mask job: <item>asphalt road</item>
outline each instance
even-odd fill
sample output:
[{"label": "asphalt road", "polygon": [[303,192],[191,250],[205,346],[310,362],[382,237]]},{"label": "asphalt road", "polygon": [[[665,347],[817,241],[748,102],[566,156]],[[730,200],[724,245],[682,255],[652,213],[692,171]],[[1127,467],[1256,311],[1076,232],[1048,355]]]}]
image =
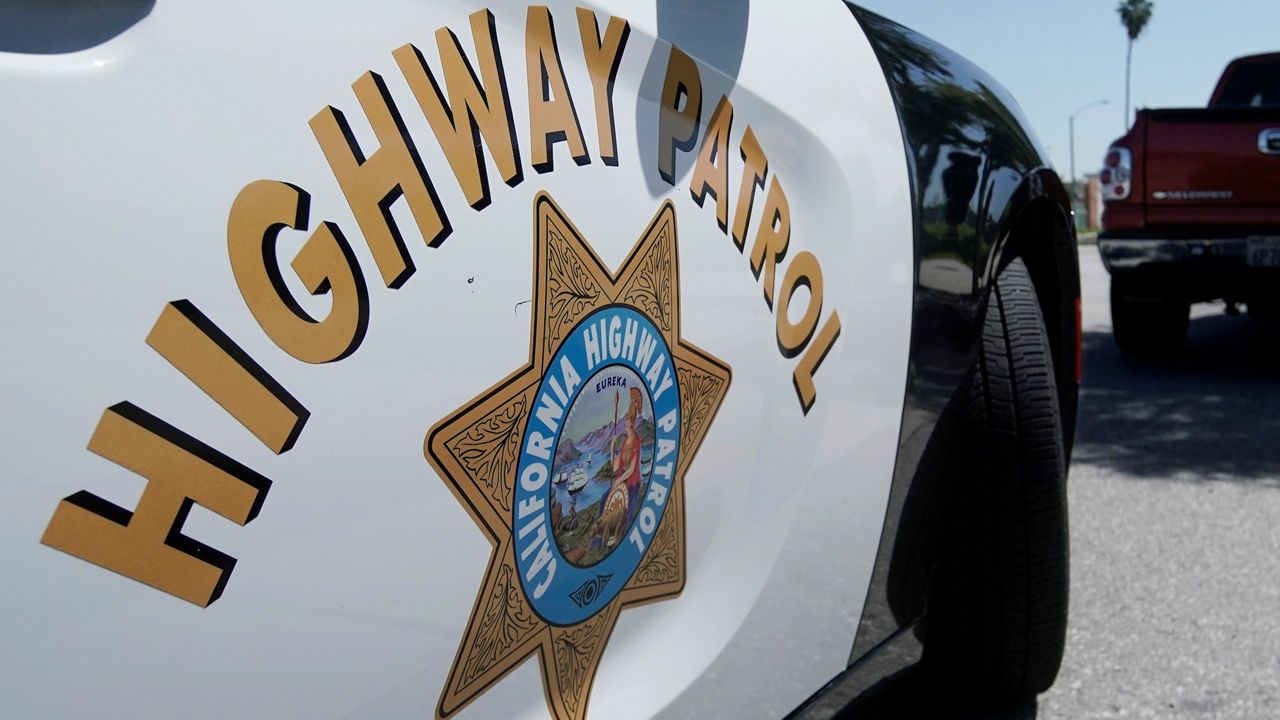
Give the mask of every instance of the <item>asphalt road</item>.
[{"label": "asphalt road", "polygon": [[1280,718],[1280,320],[1225,316],[1221,304],[1195,306],[1186,345],[1178,356],[1160,360],[1136,360],[1120,355],[1110,335],[1107,275],[1093,246],[1082,247],[1085,367],[1075,451],[1069,479],[1071,526],[1071,601],[1066,658],[1055,686],[1040,698],[1037,716],[1042,720],[1101,718]]}]

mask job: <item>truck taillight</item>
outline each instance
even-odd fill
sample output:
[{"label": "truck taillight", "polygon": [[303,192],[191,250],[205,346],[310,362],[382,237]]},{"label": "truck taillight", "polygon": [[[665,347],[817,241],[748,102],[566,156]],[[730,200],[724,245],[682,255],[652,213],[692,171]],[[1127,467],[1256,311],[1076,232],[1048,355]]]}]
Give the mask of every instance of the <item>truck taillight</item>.
[{"label": "truck taillight", "polygon": [[1117,146],[1110,148],[1104,160],[1104,166],[1099,175],[1099,180],[1101,184],[1101,194],[1104,200],[1120,200],[1128,198],[1131,190],[1132,168],[1132,154],[1127,148]]}]

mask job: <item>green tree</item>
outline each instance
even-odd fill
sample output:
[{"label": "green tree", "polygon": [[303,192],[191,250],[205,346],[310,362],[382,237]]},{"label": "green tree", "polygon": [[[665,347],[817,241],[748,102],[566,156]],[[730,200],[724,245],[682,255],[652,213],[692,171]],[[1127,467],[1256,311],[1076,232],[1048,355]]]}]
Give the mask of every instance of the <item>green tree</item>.
[{"label": "green tree", "polygon": [[1124,119],[1126,130],[1130,123],[1130,67],[1133,44],[1152,17],[1154,3],[1150,0],[1122,0],[1117,7],[1117,11],[1127,32],[1128,38],[1128,46],[1126,56],[1125,114]]}]

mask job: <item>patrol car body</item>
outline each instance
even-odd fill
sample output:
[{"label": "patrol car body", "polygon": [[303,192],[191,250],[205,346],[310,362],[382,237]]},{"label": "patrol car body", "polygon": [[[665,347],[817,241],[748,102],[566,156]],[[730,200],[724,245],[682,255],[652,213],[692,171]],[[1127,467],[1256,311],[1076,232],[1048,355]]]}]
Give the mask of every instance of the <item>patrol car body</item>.
[{"label": "patrol car body", "polygon": [[[937,541],[915,531],[922,497],[946,482],[947,458],[963,458],[963,433],[940,422],[969,379],[994,278],[1016,255],[1036,279],[1058,370],[1066,438],[1074,408],[1077,281],[1064,193],[1007,97],[973,67],[904,29],[840,3],[473,4],[455,2],[118,4],[4,9],[0,68],[8,165],[4,196],[3,434],[3,714],[14,717],[408,717],[781,717],[837,679],[870,684],[910,661],[865,671],[876,647],[918,635]],[[952,92],[960,115],[931,115],[938,91]]]}]

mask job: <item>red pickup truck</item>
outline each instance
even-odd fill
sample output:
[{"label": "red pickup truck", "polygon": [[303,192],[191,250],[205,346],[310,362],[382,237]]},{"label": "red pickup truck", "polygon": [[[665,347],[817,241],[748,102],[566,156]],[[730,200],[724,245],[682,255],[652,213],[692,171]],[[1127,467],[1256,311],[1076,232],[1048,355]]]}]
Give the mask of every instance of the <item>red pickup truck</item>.
[{"label": "red pickup truck", "polygon": [[1205,109],[1155,109],[1138,111],[1133,128],[1109,148],[1100,177],[1105,206],[1098,246],[1111,278],[1111,309],[1115,342],[1125,353],[1142,354],[1177,351],[1187,331],[1190,302],[1225,300],[1230,313],[1242,302],[1253,312],[1280,309],[1280,52],[1239,58],[1227,65]]}]

